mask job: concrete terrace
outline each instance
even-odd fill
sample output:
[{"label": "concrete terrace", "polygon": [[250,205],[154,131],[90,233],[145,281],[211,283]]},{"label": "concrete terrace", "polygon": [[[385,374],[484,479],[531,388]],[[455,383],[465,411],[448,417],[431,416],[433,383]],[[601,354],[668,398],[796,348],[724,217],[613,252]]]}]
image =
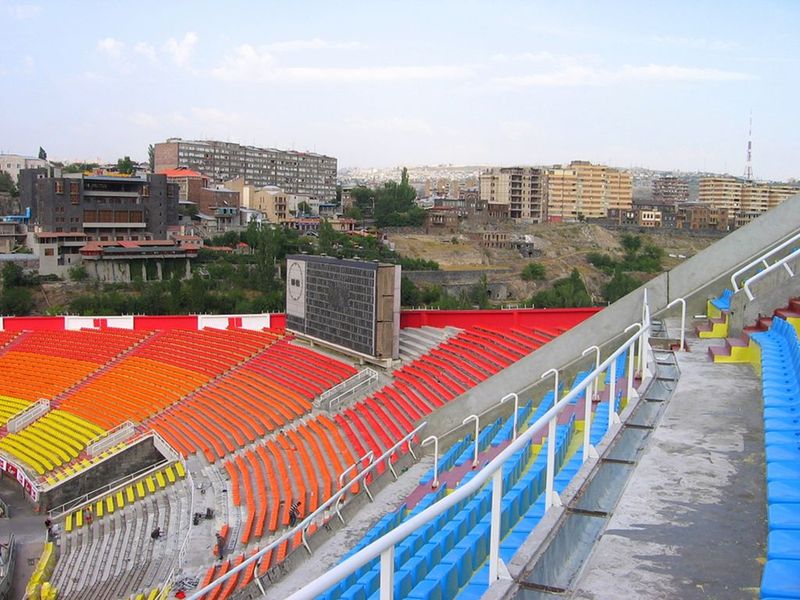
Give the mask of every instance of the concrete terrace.
[{"label": "concrete terrace", "polygon": [[[614,513],[570,594],[561,597],[588,600],[619,598],[758,598],[766,541],[764,437],[759,379],[749,365],[710,363],[706,351],[709,343],[719,344],[719,340],[708,341],[691,339],[691,352],[676,354],[681,374],[678,384],[646,446]],[[520,598],[534,597],[522,592]]]}]

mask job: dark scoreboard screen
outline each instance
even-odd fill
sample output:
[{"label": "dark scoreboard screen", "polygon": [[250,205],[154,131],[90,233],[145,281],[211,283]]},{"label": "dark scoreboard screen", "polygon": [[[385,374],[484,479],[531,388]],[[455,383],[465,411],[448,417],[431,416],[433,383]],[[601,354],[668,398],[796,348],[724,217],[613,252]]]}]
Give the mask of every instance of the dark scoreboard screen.
[{"label": "dark scoreboard screen", "polygon": [[327,257],[304,255],[292,255],[287,257],[286,326],[288,330],[335,344],[372,356],[376,355],[376,320],[378,263],[336,259]]}]

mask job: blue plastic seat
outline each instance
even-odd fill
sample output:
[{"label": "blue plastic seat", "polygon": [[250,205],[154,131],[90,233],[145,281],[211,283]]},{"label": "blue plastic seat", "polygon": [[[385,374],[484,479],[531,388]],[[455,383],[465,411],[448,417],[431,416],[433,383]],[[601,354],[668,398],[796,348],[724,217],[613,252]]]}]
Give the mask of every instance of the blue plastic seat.
[{"label": "blue plastic seat", "polygon": [[800,598],[800,561],[788,560],[768,560],[763,571],[761,589],[761,594],[762,598],[770,597],[779,598]]},{"label": "blue plastic seat", "polygon": [[768,560],[777,559],[795,560],[800,568],[800,530],[773,530],[768,533],[767,546],[768,550],[767,555]]},{"label": "blue plastic seat", "polygon": [[777,480],[768,481],[767,486],[767,496],[769,504],[776,503],[800,503],[800,485],[796,479],[787,480],[779,479]]},{"label": "blue plastic seat", "polygon": [[408,599],[417,600],[443,600],[442,589],[442,582],[436,579],[424,579],[415,586],[407,596]]},{"label": "blue plastic seat", "polygon": [[800,530],[800,503],[774,503],[768,507],[768,521],[770,529],[793,530]]}]

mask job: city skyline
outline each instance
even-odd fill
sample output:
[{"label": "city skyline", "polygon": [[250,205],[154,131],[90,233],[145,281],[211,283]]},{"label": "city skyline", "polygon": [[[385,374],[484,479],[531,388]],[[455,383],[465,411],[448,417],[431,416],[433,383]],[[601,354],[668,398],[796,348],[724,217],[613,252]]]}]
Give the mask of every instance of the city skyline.
[{"label": "city skyline", "polygon": [[797,118],[788,101],[799,86],[792,74],[800,53],[792,28],[800,8],[781,2],[760,3],[758,19],[751,18],[752,6],[742,2],[699,6],[678,1],[655,9],[623,1],[599,7],[586,3],[407,3],[396,5],[304,3],[300,6],[212,5],[140,3],[135,13],[119,5],[87,4],[78,12],[68,4],[1,2],[0,15],[9,29],[0,45],[0,83],[11,92],[0,99],[3,121],[0,150],[32,155],[43,145],[52,159],[115,159],[124,155],[145,161],[147,145],[171,138],[232,140],[243,144],[317,152],[338,158],[340,167],[391,167],[403,164],[551,164],[583,159],[612,166],[744,174],[749,114],[753,112],[753,169],[756,179],[796,179]]}]

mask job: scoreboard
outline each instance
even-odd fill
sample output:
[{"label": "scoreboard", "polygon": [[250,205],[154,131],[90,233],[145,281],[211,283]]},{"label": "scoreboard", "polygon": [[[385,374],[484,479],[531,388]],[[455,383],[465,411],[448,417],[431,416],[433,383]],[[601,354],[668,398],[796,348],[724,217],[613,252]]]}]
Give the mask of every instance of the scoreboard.
[{"label": "scoreboard", "polygon": [[291,255],[287,257],[286,278],[286,329],[294,333],[345,348],[360,354],[382,359],[399,357],[400,267],[395,265],[308,255]]}]

